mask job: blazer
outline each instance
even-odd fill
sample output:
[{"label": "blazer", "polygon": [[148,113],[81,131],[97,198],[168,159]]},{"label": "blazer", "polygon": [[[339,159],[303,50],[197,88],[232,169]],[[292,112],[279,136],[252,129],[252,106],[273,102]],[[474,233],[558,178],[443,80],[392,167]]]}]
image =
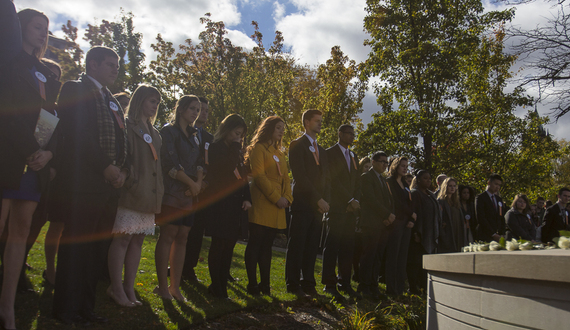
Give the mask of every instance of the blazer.
[{"label": "blazer", "polygon": [[360,201],[361,197],[361,187],[360,172],[356,164],[358,164],[358,159],[355,154],[351,152],[350,169],[347,165],[345,157],[338,143],[336,145],[326,150],[329,171],[331,192],[330,205],[330,209],[329,213],[345,213],[350,200],[355,199]]},{"label": "blazer", "polygon": [[[205,159],[205,147],[207,143],[209,145],[208,146],[212,144],[214,139],[214,136],[208,132],[203,128],[201,130],[201,140],[199,140],[200,144],[199,143],[200,155],[200,164],[204,164],[204,169],[207,170],[208,164],[206,164]],[[200,130],[196,128],[195,128],[197,132]],[[198,133],[197,134],[196,136],[198,137]]]},{"label": "blazer", "polygon": [[[117,191],[105,179],[103,173],[106,168],[114,162],[108,157],[98,143],[99,139],[99,133],[97,123],[97,108],[96,97],[92,91],[93,83],[85,74],[79,80],[69,81],[63,85],[58,102],[61,121],[60,122],[63,138],[62,156],[58,173],[59,178],[58,183],[62,191],[88,193],[107,193]],[[116,144],[120,151],[124,152],[123,145],[123,134],[114,118],[114,127],[117,138]],[[120,103],[110,94],[108,100],[118,105]],[[125,161],[124,168],[129,168],[128,160]]]},{"label": "blazer", "polygon": [[434,194],[429,189],[427,195],[416,189],[411,190],[414,211],[417,215],[416,222],[411,232],[419,234],[421,243],[426,252],[430,254],[435,253],[437,247],[440,228],[442,219],[440,206]]},{"label": "blazer", "polygon": [[566,217],[568,218],[568,214],[567,210],[561,207],[560,204],[556,203],[547,209],[544,216],[544,225],[542,228],[542,241],[545,243],[552,241],[556,237],[560,237],[558,230],[570,230],[570,226],[564,222],[563,213],[564,212],[566,213]]},{"label": "blazer", "polygon": [[461,208],[451,206],[446,199],[438,199],[441,208],[442,220],[440,230],[440,234],[438,242],[438,253],[447,253],[460,252],[462,247],[466,246],[465,237],[464,217]]},{"label": "blazer", "polygon": [[192,127],[188,127],[189,138],[184,134],[179,126],[166,124],[160,132],[162,138],[161,157],[164,185],[164,191],[163,204],[180,209],[188,210],[192,209],[193,201],[192,197],[186,196],[185,193],[189,188],[182,182],[170,176],[169,173],[173,170],[181,170],[192,179],[196,179],[197,173],[197,166],[201,166],[200,159],[200,152],[199,147],[193,135],[196,130]]},{"label": "blazer", "polygon": [[[157,130],[152,126],[149,132],[148,126],[140,121],[136,122],[130,119],[126,120],[127,129],[128,151],[128,157],[130,165],[130,175],[121,190],[121,195],[119,201],[120,206],[140,212],[145,213],[160,213],[164,190],[162,171],[160,156],[162,142],[161,137]],[[145,142],[145,136],[149,136],[153,139],[151,143],[156,153],[157,158],[156,161],[154,155],[149,143]]]},{"label": "blazer", "polygon": [[477,221],[478,223],[476,229],[477,235],[477,239],[488,242],[493,241],[492,236],[496,233],[504,236],[506,227],[504,215],[508,209],[505,205],[501,197],[496,195],[495,196],[499,210],[496,209],[493,202],[486,191],[485,191],[475,197],[475,206]]},{"label": "blazer", "polygon": [[[361,213],[359,225],[363,230],[363,232],[369,230],[377,231],[385,228],[383,221],[388,219],[389,215],[395,213],[394,208],[394,201],[389,189],[387,183],[384,179],[385,178],[379,179],[376,173],[373,169],[371,169],[361,175],[361,189],[362,193],[360,202],[361,206]],[[383,183],[379,180],[384,180]]]},{"label": "blazer", "polygon": [[249,156],[249,161],[253,178],[250,188],[253,207],[249,211],[249,222],[273,228],[282,229],[286,229],[286,218],[285,209],[279,209],[275,203],[282,197],[286,198],[290,203],[293,202],[291,188],[286,159],[284,153],[267,143],[258,143],[252,149]]},{"label": "blazer", "polygon": [[505,216],[506,222],[508,229],[507,236],[507,240],[513,238],[517,239],[521,238],[530,241],[535,240],[536,236],[536,228],[533,222],[530,217],[525,214],[523,214],[516,210],[512,209],[507,212]]},{"label": "blazer", "polygon": [[[247,180],[247,170],[244,165],[240,144],[235,142],[227,146],[224,141],[213,142],[209,149],[209,171],[207,176],[209,185],[205,192],[207,195],[207,202],[212,202],[211,206],[207,208],[206,235],[235,240],[247,237],[247,233],[248,213],[241,208],[244,201],[252,201]],[[239,174],[239,179],[235,172],[236,168]]]},{"label": "blazer", "polygon": [[318,145],[319,159],[319,166],[316,162],[312,152],[310,151],[311,143],[307,137],[304,135],[299,138],[291,142],[289,152],[289,159],[293,180],[293,186],[292,190],[293,200],[291,207],[292,212],[298,211],[307,212],[318,212],[318,207],[317,202],[322,199],[330,203],[330,183],[328,171],[328,164],[327,155],[325,149]]},{"label": "blazer", "polygon": [[396,177],[392,176],[386,179],[393,197],[395,208],[396,221],[413,221],[411,217],[413,213],[413,207],[412,203],[411,192],[408,187],[406,181],[402,179],[404,185],[404,189],[402,189],[396,180]]},{"label": "blazer", "polygon": [[[0,72],[0,125],[0,152],[2,160],[0,164],[0,188],[19,189],[20,181],[26,165],[26,158],[41,149],[34,135],[36,126],[41,109],[44,109],[57,117],[56,100],[61,84],[57,81],[54,74],[34,57],[22,51],[19,56],[14,59],[10,65],[6,65]],[[49,168],[53,161],[53,157],[51,162],[38,172],[41,190],[45,189],[49,180]],[[40,95],[38,79],[30,71],[33,67],[46,78],[45,86],[46,100]],[[56,130],[45,149],[51,151],[55,159],[60,122]]]}]

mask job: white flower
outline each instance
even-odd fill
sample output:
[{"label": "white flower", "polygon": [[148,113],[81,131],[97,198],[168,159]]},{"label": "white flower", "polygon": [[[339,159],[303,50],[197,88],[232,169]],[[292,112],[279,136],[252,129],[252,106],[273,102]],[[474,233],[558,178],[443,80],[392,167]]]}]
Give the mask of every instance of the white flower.
[{"label": "white flower", "polygon": [[479,250],[482,251],[489,251],[490,247],[490,245],[488,244],[482,244],[479,246]]},{"label": "white flower", "polygon": [[519,247],[521,250],[532,250],[533,248],[533,246],[531,242],[527,242],[522,244],[520,244]]},{"label": "white flower", "polygon": [[570,249],[570,238],[563,236],[562,235],[559,239],[558,244],[559,247],[563,249]]},{"label": "white flower", "polygon": [[490,243],[489,247],[491,251],[497,251],[501,249],[501,247],[499,243],[495,241],[494,241]]},{"label": "white flower", "polygon": [[513,251],[518,250],[519,245],[518,244],[517,240],[513,238],[511,241],[507,241],[506,243],[506,247],[508,251]]}]

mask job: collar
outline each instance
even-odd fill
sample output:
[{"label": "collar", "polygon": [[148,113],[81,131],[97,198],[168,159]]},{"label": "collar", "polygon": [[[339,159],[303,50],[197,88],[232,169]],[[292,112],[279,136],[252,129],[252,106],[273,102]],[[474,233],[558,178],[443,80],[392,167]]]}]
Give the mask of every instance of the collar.
[{"label": "collar", "polygon": [[86,75],[96,86],[100,92],[103,97],[105,96],[102,90],[105,87],[94,78],[88,75]]},{"label": "collar", "polygon": [[496,195],[491,193],[487,190],[486,191],[486,192],[491,199],[494,195],[495,197],[496,198],[498,197]]},{"label": "collar", "polygon": [[[304,137],[305,135],[308,139],[311,145],[313,145],[313,142],[317,141],[308,135],[309,134],[304,133]],[[318,142],[317,143],[318,145]]]},{"label": "collar", "polygon": [[345,154],[346,150],[349,150],[349,155],[352,156],[352,154],[351,154],[349,149],[348,148],[344,148],[340,143],[337,143],[343,155]]},{"label": "collar", "polygon": [[379,178],[383,175],[374,170],[374,168],[371,168],[371,172],[372,171],[376,174],[379,179],[381,179]]}]

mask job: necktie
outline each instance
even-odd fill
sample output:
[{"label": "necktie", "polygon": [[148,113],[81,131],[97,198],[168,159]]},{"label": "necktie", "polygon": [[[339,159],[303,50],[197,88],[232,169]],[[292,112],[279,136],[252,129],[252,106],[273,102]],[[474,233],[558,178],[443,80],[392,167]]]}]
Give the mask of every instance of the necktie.
[{"label": "necktie", "polygon": [[498,209],[495,197],[496,196],[492,195],[491,198],[493,202],[495,208],[498,212]]},{"label": "necktie", "polygon": [[345,159],[349,172],[351,168],[350,167],[350,157],[349,150],[347,149],[345,149]]},{"label": "necktie", "polygon": [[319,154],[318,148],[316,140],[313,141],[313,146],[315,150],[315,153],[317,157],[317,159],[320,159]]}]

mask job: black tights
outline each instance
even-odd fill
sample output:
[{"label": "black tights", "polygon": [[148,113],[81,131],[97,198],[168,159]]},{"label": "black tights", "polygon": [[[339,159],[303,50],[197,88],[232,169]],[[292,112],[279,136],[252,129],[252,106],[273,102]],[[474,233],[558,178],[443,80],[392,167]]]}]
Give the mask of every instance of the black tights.
[{"label": "black tights", "polygon": [[261,282],[260,285],[263,288],[270,288],[270,273],[272,254],[272,247],[274,239],[278,231],[278,229],[260,225],[253,223],[249,223],[249,240],[245,252],[245,262],[249,284],[250,287],[257,286],[257,265],[259,264]]},{"label": "black tights", "polygon": [[211,284],[209,290],[214,296],[227,298],[227,284],[228,276],[231,265],[234,247],[237,241],[235,239],[219,238],[221,237],[212,236],[211,244],[208,257],[208,263],[211,280]]}]

